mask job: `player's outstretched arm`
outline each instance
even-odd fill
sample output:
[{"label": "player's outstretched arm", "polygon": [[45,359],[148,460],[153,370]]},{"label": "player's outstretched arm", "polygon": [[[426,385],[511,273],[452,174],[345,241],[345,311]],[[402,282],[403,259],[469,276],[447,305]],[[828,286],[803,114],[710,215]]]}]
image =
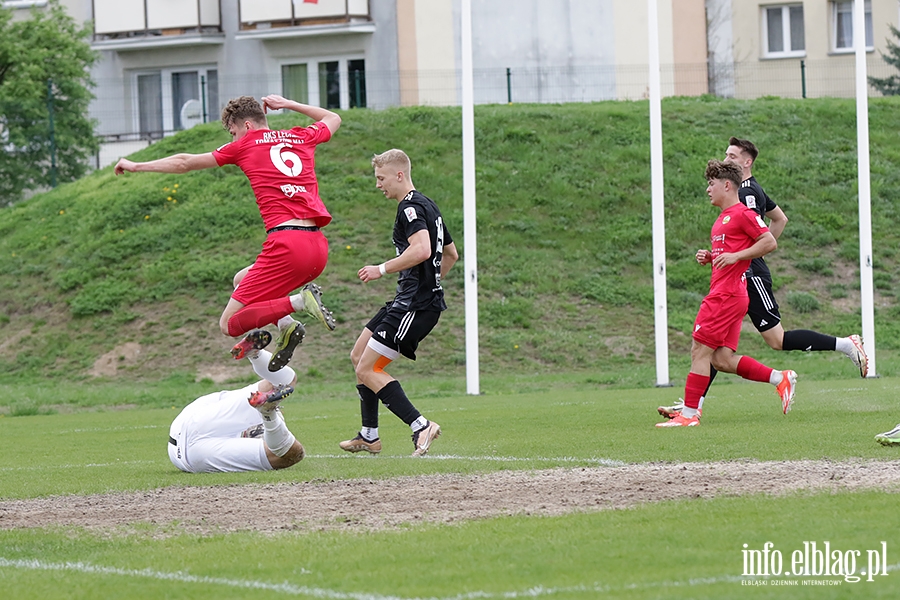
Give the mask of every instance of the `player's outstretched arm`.
[{"label": "player's outstretched arm", "polygon": [[362,282],[374,281],[389,273],[396,273],[413,267],[429,259],[431,254],[430,236],[428,230],[420,230],[409,237],[409,246],[398,256],[380,265],[367,265],[358,270],[358,277]]},{"label": "player's outstretched arm", "polygon": [[309,105],[290,100],[276,94],[271,94],[262,98],[262,103],[264,111],[286,109],[303,114],[317,122],[321,121],[325,123],[332,135],[338,130],[341,124],[341,117],[336,113],[324,108]]},{"label": "player's outstretched arm", "polygon": [[120,175],[126,172],[151,172],[179,174],[219,166],[212,153],[196,154],[189,154],[184,153],[146,162],[134,162],[127,159],[120,159],[115,167],[115,174]]}]

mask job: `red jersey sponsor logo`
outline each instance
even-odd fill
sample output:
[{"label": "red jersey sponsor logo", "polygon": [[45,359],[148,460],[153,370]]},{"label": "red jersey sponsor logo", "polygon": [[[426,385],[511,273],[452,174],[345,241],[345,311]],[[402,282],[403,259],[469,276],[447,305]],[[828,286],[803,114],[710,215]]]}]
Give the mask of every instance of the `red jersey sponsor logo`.
[{"label": "red jersey sponsor logo", "polygon": [[305,186],[299,185],[286,184],[281,186],[282,192],[289,198],[293,197],[296,194],[307,193]]}]

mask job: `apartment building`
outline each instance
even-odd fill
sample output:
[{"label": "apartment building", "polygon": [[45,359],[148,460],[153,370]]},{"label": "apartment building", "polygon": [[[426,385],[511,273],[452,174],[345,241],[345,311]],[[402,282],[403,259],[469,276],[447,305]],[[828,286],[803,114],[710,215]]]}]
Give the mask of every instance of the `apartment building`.
[{"label": "apartment building", "polygon": [[[457,105],[460,100],[460,44],[461,0],[59,0],[77,21],[92,21],[92,46],[102,56],[92,74],[97,85],[91,110],[107,143],[98,164],[105,164],[160,137],[217,118],[223,105],[231,96],[275,93],[328,108],[381,108],[400,105]],[[851,1],[657,0],[663,96],[713,93],[728,97],[853,95]],[[645,98],[648,90],[648,4],[642,0],[472,0],[475,103],[590,101]],[[873,66],[884,65],[879,53],[900,15],[898,0],[866,0],[867,41]],[[29,9],[46,7],[46,0],[6,0],[2,5],[16,9],[15,18],[27,18]],[[801,81],[801,68],[810,71],[809,82]],[[850,76],[835,77],[845,69]]]},{"label": "apartment building", "polygon": [[[707,0],[708,37],[710,73],[710,92],[727,97],[754,98],[767,95],[789,97],[853,96],[855,92],[855,64],[852,19],[853,0],[797,0],[791,1]],[[897,72],[884,63],[881,53],[887,51],[887,40],[891,39],[890,25],[897,26],[900,15],[900,3],[896,0],[865,0],[865,27],[868,73],[877,76],[885,76]]]},{"label": "apartment building", "polygon": [[[343,108],[423,104],[451,105],[459,102],[460,34],[460,0],[60,0],[78,21],[93,20],[92,46],[102,57],[92,74],[98,85],[94,110],[104,135],[156,137],[217,115],[226,98],[242,94],[260,95],[275,92],[323,106]],[[645,3],[620,0],[495,0],[472,3],[474,60],[476,67],[476,102],[507,102],[512,92],[516,101],[559,102],[642,97],[646,92],[647,35]],[[664,0],[660,2],[662,64],[706,62],[704,0]],[[692,83],[681,80],[669,82],[668,93],[700,93],[705,91],[705,74]],[[45,0],[3,2],[26,18],[28,8],[46,6]]]}]

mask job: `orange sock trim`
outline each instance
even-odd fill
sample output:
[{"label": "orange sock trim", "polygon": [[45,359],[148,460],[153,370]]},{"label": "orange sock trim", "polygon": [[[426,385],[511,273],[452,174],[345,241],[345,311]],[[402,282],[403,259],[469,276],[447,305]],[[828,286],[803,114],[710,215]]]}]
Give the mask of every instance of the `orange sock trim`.
[{"label": "orange sock trim", "polygon": [[376,361],[372,370],[377,373],[384,373],[384,369],[393,361],[387,357],[381,356]]}]

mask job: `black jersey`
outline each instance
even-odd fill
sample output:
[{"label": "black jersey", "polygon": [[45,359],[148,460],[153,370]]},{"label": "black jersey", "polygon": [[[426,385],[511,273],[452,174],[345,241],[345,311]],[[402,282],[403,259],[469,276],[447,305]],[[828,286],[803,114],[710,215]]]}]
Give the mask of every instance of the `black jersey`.
[{"label": "black jersey", "polygon": [[398,257],[409,247],[409,238],[418,231],[427,230],[430,238],[431,254],[427,260],[399,273],[396,295],[392,303],[392,310],[406,312],[421,310],[446,310],[443,290],[441,284],[441,268],[443,247],[453,241],[444,223],[440,210],[433,201],[416,190],[412,190],[399,202],[393,232],[393,241]]},{"label": "black jersey", "polygon": [[[743,181],[739,189],[739,199],[746,206],[757,213],[763,219],[767,213],[778,207],[775,202],[769,198],[758,182],[752,175],[751,177]],[[771,274],[765,261],[762,257],[752,259],[747,273],[748,277],[751,276],[760,277],[770,283],[772,282]]]}]

